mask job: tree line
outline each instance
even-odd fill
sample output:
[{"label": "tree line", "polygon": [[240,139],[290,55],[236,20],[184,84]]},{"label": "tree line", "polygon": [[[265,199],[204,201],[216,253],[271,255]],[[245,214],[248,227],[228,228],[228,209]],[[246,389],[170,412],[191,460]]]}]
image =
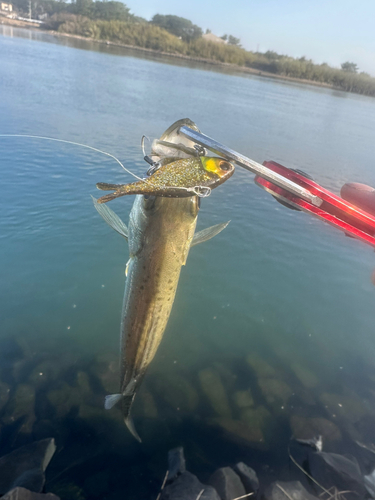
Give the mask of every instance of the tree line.
[{"label": "tree line", "polygon": [[[32,2],[34,15],[46,13],[50,15],[42,27],[46,29],[129,45],[218,62],[238,65],[277,75],[317,82],[343,90],[371,96],[375,96],[375,79],[366,73],[360,73],[356,64],[348,61],[343,63],[341,69],[330,67],[327,63],[317,64],[307,58],[294,58],[271,51],[263,53],[248,51],[241,47],[240,39],[226,33],[221,38],[227,43],[217,43],[208,41],[203,38],[203,30],[189,20],[178,16],[157,14],[149,21],[134,15],[124,3],[114,0],[105,1],[93,0],[76,0],[68,3],[63,0],[36,0]],[[13,4],[21,11],[28,12],[29,0],[13,0]]]}]

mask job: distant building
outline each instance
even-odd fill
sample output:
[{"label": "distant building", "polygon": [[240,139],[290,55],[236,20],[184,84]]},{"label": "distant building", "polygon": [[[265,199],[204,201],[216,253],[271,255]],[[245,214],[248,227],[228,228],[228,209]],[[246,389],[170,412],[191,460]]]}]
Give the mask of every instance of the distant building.
[{"label": "distant building", "polygon": [[217,36],[212,33],[205,33],[207,34],[203,34],[202,37],[203,39],[210,42],[226,44],[227,42],[221,38]]},{"label": "distant building", "polygon": [[0,5],[0,10],[4,12],[11,12],[13,11],[13,7],[12,4],[3,2],[1,2]]}]

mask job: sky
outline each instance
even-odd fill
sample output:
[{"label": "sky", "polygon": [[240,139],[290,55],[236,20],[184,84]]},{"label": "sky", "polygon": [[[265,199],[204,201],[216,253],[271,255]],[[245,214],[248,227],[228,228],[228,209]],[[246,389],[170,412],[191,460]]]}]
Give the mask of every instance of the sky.
[{"label": "sky", "polygon": [[171,14],[187,18],[204,30],[208,28],[216,35],[230,34],[240,39],[243,47],[248,50],[264,52],[270,50],[295,57],[305,56],[317,63],[325,62],[335,67],[340,67],[343,62],[348,61],[356,63],[360,70],[375,76],[375,0],[233,0],[229,1],[225,0],[124,0],[132,13],[150,20],[154,14]]}]

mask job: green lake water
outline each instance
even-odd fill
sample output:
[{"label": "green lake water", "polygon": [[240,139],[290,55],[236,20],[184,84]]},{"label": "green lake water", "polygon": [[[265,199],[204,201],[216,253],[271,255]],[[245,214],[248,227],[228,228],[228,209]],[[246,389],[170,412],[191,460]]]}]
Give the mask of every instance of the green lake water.
[{"label": "green lake water", "polygon": [[[375,265],[373,249],[302,213],[287,210],[255,185],[251,174],[238,168],[232,178],[202,202],[198,225],[199,229],[231,219],[228,229],[207,243],[193,248],[183,270],[175,303],[164,338],[136,400],[134,412],[136,426],[144,441],[141,446],[131,438],[116,410],[104,414],[103,399],[108,390],[116,391],[120,316],[128,251],[126,243],[98,217],[89,195],[97,196],[96,182],[124,183],[132,180],[112,158],[75,146],[32,139],[0,137],[1,216],[0,221],[0,371],[10,395],[0,402],[2,452],[31,440],[54,435],[59,448],[47,476],[47,489],[61,494],[62,498],[96,498],[93,478],[100,474],[101,498],[118,499],[126,487],[128,498],[155,498],[166,469],[166,450],[184,445],[189,469],[205,480],[218,467],[242,459],[254,467],[265,484],[275,477],[292,477],[287,461],[287,443],[292,434],[322,433],[327,439],[327,450],[348,451],[354,439],[374,441],[375,389],[375,289],[370,278]],[[208,135],[259,162],[271,159],[291,168],[301,168],[323,186],[337,193],[345,182],[354,181],[375,185],[374,150],[375,128],[375,99],[332,90],[246,75],[128,50],[0,26],[0,134],[42,135],[86,144],[115,154],[128,169],[141,176],[147,168],[140,147],[141,136],[157,137],[177,119],[189,117]],[[127,222],[133,198],[123,197],[110,205]],[[254,402],[241,406],[240,400],[249,389]],[[22,390],[33,394],[32,402],[22,404]]]}]

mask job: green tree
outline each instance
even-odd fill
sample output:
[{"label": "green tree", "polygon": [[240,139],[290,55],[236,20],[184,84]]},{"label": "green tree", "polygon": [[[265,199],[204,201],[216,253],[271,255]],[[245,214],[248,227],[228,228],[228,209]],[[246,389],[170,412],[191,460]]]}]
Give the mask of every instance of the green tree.
[{"label": "green tree", "polygon": [[346,62],[342,64],[341,65],[341,69],[346,72],[349,73],[357,73],[358,71],[358,65],[352,62]]},{"label": "green tree", "polygon": [[131,17],[130,10],[125,4],[119,1],[95,1],[92,5],[90,14],[92,15],[90,17],[106,20],[110,20],[129,21]]},{"label": "green tree", "polygon": [[231,35],[229,35],[228,38],[228,45],[232,45],[236,46],[241,47],[240,40],[240,39],[235,37]]},{"label": "green tree", "polygon": [[93,1],[91,0],[76,0],[74,8],[75,13],[81,15],[85,16],[89,16],[91,12]]},{"label": "green tree", "polygon": [[163,15],[157,14],[152,18],[151,23],[158,26],[162,28],[185,41],[189,42],[202,36],[203,32],[201,28],[194,24],[189,20],[178,16],[170,15]]}]

